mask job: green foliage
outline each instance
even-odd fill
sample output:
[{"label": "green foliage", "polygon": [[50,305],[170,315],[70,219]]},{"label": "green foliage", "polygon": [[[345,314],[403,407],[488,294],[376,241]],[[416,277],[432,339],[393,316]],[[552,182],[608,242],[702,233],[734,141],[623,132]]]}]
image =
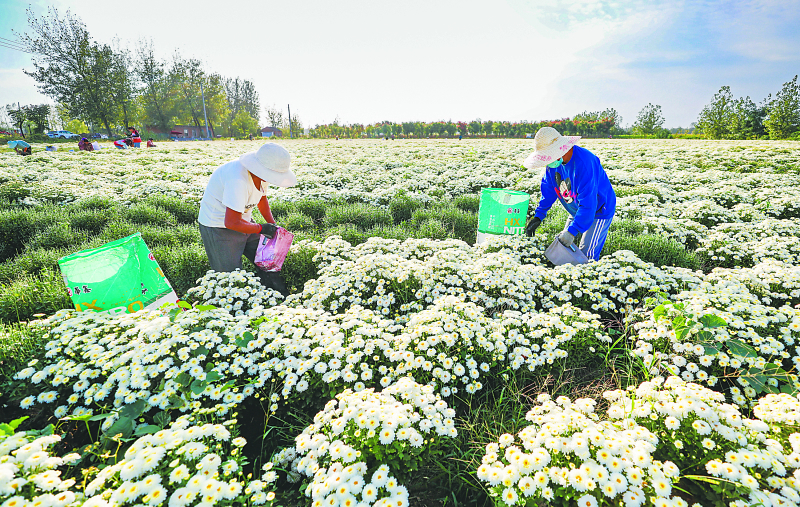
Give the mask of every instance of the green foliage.
[{"label": "green foliage", "polygon": [[713,97],[711,103],[705,106],[699,115],[696,127],[706,138],[715,139],[754,139],[764,134],[764,129],[762,124],[765,111],[763,107],[757,107],[749,97],[742,97],[738,99],[734,99],[729,86],[723,86]]},{"label": "green foliage", "polygon": [[165,210],[174,216],[178,223],[183,224],[196,224],[199,212],[200,204],[192,201],[171,196],[161,196],[155,195],[147,198],[145,202],[154,206]]},{"label": "green foliage", "polygon": [[0,322],[14,322],[30,320],[36,313],[50,314],[60,309],[72,307],[72,303],[64,286],[63,281],[58,273],[47,269],[38,275],[26,275],[9,283],[0,283]]},{"label": "green foliage", "polygon": [[655,105],[648,103],[638,114],[635,122],[633,126],[633,131],[638,134],[651,135],[655,134],[662,129],[665,120],[660,105]]},{"label": "green foliage", "polygon": [[58,259],[74,251],[76,248],[54,249],[43,249],[45,248],[31,249],[29,248],[20,254],[0,264],[0,283],[9,283],[15,280],[23,278],[26,275],[35,275],[45,270],[56,270],[58,265],[57,263]]},{"label": "green foliage", "polygon": [[[0,381],[12,378],[17,372],[26,367],[28,362],[42,356],[44,352],[44,346],[48,340],[44,338],[45,330],[37,327],[18,323],[11,324],[0,324]],[[0,385],[0,394],[9,395],[4,386]]]},{"label": "green foliage", "polygon": [[477,214],[479,209],[480,201],[480,196],[476,194],[465,194],[454,198],[452,201],[453,206],[463,211]]},{"label": "green foliage", "polygon": [[68,222],[59,222],[48,227],[34,234],[32,238],[26,242],[26,249],[51,249],[73,247],[82,244],[88,240],[88,235],[85,231],[73,229]]},{"label": "green foliage", "polygon": [[295,209],[299,212],[312,217],[317,224],[321,224],[325,217],[329,206],[334,203],[330,201],[307,199],[298,201],[294,202]]},{"label": "green foliage", "polygon": [[151,247],[151,251],[177,294],[182,295],[190,288],[196,286],[196,281],[204,275],[211,268],[203,246],[198,244],[188,244],[180,246],[161,246]]},{"label": "green foliage", "polygon": [[782,88],[776,95],[774,99],[768,97],[767,116],[764,122],[767,131],[771,139],[786,139],[796,132],[800,131],[800,87],[797,74],[792,80],[784,84]]},{"label": "green foliage", "polygon": [[340,224],[334,227],[325,230],[325,235],[330,236],[337,235],[343,237],[341,238],[353,245],[357,245],[365,242],[369,239],[369,235],[364,231],[360,229],[353,224],[346,223],[344,224]]},{"label": "green foliage", "polygon": [[297,248],[293,248],[287,256],[281,271],[287,286],[292,293],[302,291],[305,282],[318,276],[318,269],[314,257],[317,253],[316,249],[306,246]]},{"label": "green foliage", "polygon": [[609,229],[609,232],[626,236],[635,236],[645,233],[646,227],[640,222],[628,219],[620,220],[613,221]]},{"label": "green foliage", "polygon": [[93,196],[79,201],[75,204],[75,208],[78,210],[107,211],[117,208],[117,203],[110,197],[104,196]]},{"label": "green foliage", "polygon": [[288,230],[294,233],[301,232],[307,232],[312,231],[317,227],[312,217],[303,213],[295,212],[291,212],[283,216],[282,216],[278,224]]},{"label": "green foliage", "polygon": [[431,218],[427,218],[419,217],[419,220],[414,224],[417,228],[417,237],[421,238],[444,239],[448,237],[448,233],[441,221]]},{"label": "green foliage", "polygon": [[120,213],[121,217],[135,224],[144,225],[144,224],[159,225],[176,225],[176,218],[169,212],[162,208],[146,203],[139,203],[131,206]]},{"label": "green foliage", "polygon": [[326,227],[331,228],[341,224],[352,224],[362,229],[367,229],[377,225],[386,225],[392,223],[391,215],[384,209],[364,204],[358,203],[356,204],[339,204],[331,206],[327,209],[324,221]]},{"label": "green foliage", "polygon": [[397,193],[391,200],[389,204],[389,209],[394,223],[397,224],[411,219],[414,211],[422,207],[422,203],[410,197],[404,193]]},{"label": "green foliage", "polygon": [[[737,338],[732,338],[722,342],[715,339],[713,329],[728,326],[727,322],[718,315],[706,314],[701,316],[695,315],[687,310],[684,303],[674,303],[666,300],[652,311],[656,320],[661,319],[671,320],[671,326],[678,341],[687,341],[690,336],[692,342],[701,345],[708,356],[716,356],[722,352],[732,357],[751,358],[759,358],[759,352],[749,344]],[[753,363],[738,372],[737,377],[755,390],[756,394],[789,392],[792,396],[796,394],[789,372],[785,371],[780,364],[757,364]],[[777,381],[777,385],[771,385],[770,380]]]},{"label": "green foliage", "polygon": [[12,203],[17,202],[31,195],[31,191],[26,184],[20,181],[11,180],[0,184],[0,199],[6,200]]},{"label": "green foliage", "polygon": [[[411,222],[413,226],[419,228],[420,232],[420,237],[433,237],[437,238],[450,237],[460,239],[468,243],[473,244],[476,238],[477,225],[478,219],[477,214],[466,212],[458,208],[447,206],[416,210],[414,213]],[[425,236],[422,232],[423,228],[430,230],[433,236]],[[434,227],[430,222],[433,221],[438,222],[440,226]],[[440,235],[444,232],[444,236]]]},{"label": "green foliage", "polygon": [[664,202],[664,199],[660,191],[655,187],[647,185],[639,185],[635,186],[621,186],[614,189],[617,197],[622,197],[635,195],[648,194],[658,197],[660,202]]},{"label": "green foliage", "polygon": [[67,215],[65,209],[59,207],[45,206],[29,209],[8,209],[0,212],[0,262],[12,257],[23,248],[24,243],[37,233],[53,224],[65,219]]},{"label": "green foliage", "polygon": [[106,211],[88,209],[78,211],[70,217],[69,224],[71,228],[80,231],[84,231],[92,235],[99,234],[103,229],[113,218],[113,214]]},{"label": "green foliage", "polygon": [[694,270],[700,269],[701,265],[699,258],[695,253],[687,251],[680,242],[659,235],[647,234],[629,235],[624,233],[610,232],[603,250],[603,255],[609,255],[618,250],[629,250],[633,252],[642,260],[660,266],[671,266],[688,268]]}]

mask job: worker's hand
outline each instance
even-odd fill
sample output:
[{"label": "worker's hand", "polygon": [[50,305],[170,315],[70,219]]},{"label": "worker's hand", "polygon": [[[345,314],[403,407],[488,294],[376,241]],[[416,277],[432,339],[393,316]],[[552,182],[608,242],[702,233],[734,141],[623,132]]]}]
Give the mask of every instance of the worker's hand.
[{"label": "worker's hand", "polygon": [[278,227],[274,224],[270,223],[261,224],[261,234],[267,238],[272,239],[277,231]]},{"label": "worker's hand", "polygon": [[535,216],[527,221],[525,230],[525,234],[529,237],[533,236],[536,230],[541,224],[542,220]]},{"label": "worker's hand", "polygon": [[573,243],[574,239],[574,235],[567,231],[563,231],[558,234],[557,238],[562,245],[569,248]]}]

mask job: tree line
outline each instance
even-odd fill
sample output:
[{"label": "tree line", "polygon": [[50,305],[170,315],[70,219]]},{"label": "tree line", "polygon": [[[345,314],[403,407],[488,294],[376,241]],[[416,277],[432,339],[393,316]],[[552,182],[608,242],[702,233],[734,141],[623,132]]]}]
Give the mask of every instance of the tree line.
[{"label": "tree line", "polygon": [[797,74],[793,79],[785,83],[774,97],[770,93],[758,106],[749,96],[735,98],[729,86],[722,86],[718,92],[714,94],[710,103],[703,108],[696,123],[696,129],[706,137],[712,139],[800,139],[800,87]]},{"label": "tree line", "polygon": [[309,137],[320,138],[338,137],[343,138],[376,138],[392,136],[406,138],[451,137],[524,137],[529,134],[534,134],[540,127],[551,126],[556,128],[566,135],[580,135],[586,137],[606,137],[623,131],[619,128],[621,117],[615,109],[610,108],[603,111],[591,112],[584,112],[571,118],[534,122],[483,121],[479,119],[471,121],[399,122],[384,121],[371,124],[340,124],[338,120],[331,124],[317,125],[309,130]]},{"label": "tree line", "polygon": [[141,40],[136,43],[134,52],[116,39],[109,45],[95,41],[81,20],[68,11],[63,16],[52,6],[45,15],[38,17],[28,8],[29,31],[18,35],[21,43],[32,55],[33,69],[24,71],[35,80],[39,91],[57,102],[53,110],[44,115],[47,121],[37,122],[43,116],[34,114],[42,105],[21,107],[7,106],[7,114],[16,127],[27,122],[35,124],[38,133],[58,122],[62,125],[90,126],[111,136],[133,126],[145,131],[152,128],[168,134],[175,125],[193,125],[205,134],[206,116],[209,130],[231,136],[241,136],[258,132],[261,109],[259,95],[251,81],[239,77],[231,78],[207,70],[201,60],[183,57],[177,50],[168,61],[159,58],[151,41]]}]

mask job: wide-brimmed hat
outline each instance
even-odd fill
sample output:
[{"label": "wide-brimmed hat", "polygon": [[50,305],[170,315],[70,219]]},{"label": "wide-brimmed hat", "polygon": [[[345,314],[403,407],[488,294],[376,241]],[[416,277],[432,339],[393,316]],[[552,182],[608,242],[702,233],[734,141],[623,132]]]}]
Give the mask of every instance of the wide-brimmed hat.
[{"label": "wide-brimmed hat", "polygon": [[297,180],[295,175],[290,168],[290,163],[291,157],[288,151],[280,145],[270,142],[263,145],[256,151],[244,154],[239,159],[243,166],[254,175],[270,184],[282,187],[290,187],[297,184]]},{"label": "wide-brimmed hat", "polygon": [[537,132],[534,138],[535,151],[524,160],[523,166],[529,169],[543,167],[560,158],[570,150],[577,142],[582,137],[578,136],[562,136],[555,128],[549,127],[542,127]]}]

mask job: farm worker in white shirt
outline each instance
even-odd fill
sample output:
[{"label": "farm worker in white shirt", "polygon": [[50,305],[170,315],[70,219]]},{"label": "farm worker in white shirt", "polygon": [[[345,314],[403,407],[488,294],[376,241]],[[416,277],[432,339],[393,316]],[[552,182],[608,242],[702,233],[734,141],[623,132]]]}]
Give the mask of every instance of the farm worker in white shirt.
[{"label": "farm worker in white shirt", "polygon": [[[198,219],[202,239],[212,270],[220,272],[229,272],[242,268],[242,255],[254,261],[261,233],[269,238],[273,237],[277,229],[263,188],[269,183],[281,187],[296,186],[297,180],[290,167],[290,154],[286,149],[276,143],[265,143],[257,151],[244,154],[238,159],[222,165],[212,173],[202,199]],[[263,285],[287,295],[288,290],[279,272],[257,271]],[[252,211],[256,205],[268,224],[256,224],[252,218]]]}]

